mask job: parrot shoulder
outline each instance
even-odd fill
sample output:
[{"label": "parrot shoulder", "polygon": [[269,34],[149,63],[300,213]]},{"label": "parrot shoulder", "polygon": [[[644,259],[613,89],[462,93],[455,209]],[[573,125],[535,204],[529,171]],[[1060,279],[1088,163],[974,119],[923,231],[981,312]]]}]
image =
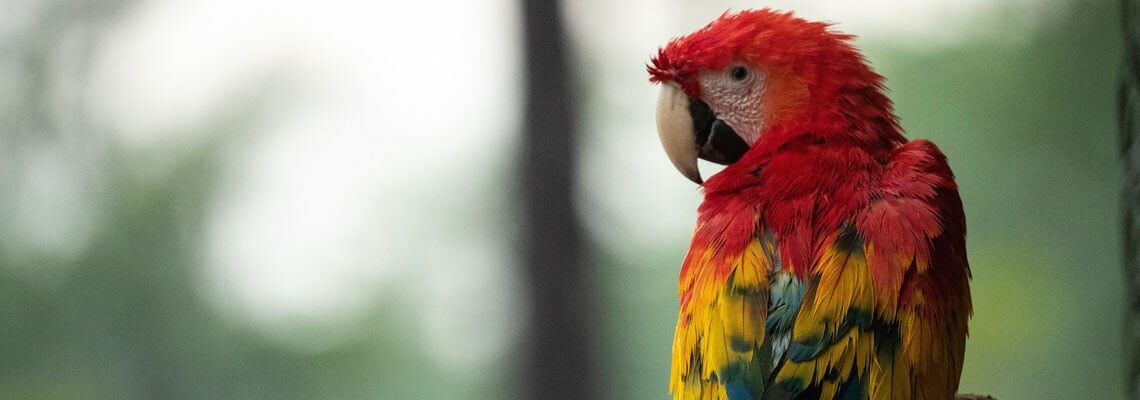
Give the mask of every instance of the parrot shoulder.
[{"label": "parrot shoulder", "polygon": [[971,302],[968,284],[970,276],[965,244],[966,229],[964,212],[953,173],[944,154],[929,140],[913,140],[894,150],[871,202],[856,219],[856,228],[864,240],[864,251],[876,299],[876,318],[882,321],[881,334],[876,335],[877,349],[870,385],[872,398],[950,399],[957,390],[963,359]]},{"label": "parrot shoulder", "polygon": [[775,386],[788,397],[896,399],[950,399],[956,391],[961,368],[969,309],[968,268],[965,256],[965,226],[961,203],[946,157],[930,141],[914,140],[893,150],[870,194],[868,202],[824,240],[822,248],[813,258],[812,274],[807,280],[807,290],[792,325],[790,345],[776,374]]}]

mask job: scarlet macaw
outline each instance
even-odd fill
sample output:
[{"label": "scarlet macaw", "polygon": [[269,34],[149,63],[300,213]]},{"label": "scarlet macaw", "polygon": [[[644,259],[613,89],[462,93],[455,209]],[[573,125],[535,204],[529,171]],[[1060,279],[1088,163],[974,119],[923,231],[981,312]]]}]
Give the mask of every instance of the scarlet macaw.
[{"label": "scarlet macaw", "polygon": [[[662,85],[657,108],[658,132],[669,159],[683,175],[701,185],[704,195],[690,249],[682,264],[679,282],[680,309],[673,348],[670,389],[675,399],[915,399],[953,399],[961,373],[971,305],[964,216],[954,177],[942,152],[930,141],[905,139],[879,76],[851,43],[853,37],[784,12],[765,9],[726,14],[693,33],[673,40],[658,51],[648,68],[651,81]],[[719,173],[703,181],[697,166],[697,158],[728,165]]]}]

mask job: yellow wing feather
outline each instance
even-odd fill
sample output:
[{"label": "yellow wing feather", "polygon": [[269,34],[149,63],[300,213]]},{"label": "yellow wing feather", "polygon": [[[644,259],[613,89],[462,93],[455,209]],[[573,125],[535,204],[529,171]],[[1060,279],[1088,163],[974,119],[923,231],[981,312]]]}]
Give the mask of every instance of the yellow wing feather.
[{"label": "yellow wing feather", "polygon": [[874,333],[865,329],[870,323],[870,314],[876,305],[866,261],[861,250],[852,252],[844,243],[834,243],[826,249],[816,267],[817,279],[806,294],[792,329],[792,343],[785,362],[777,373],[776,384],[793,393],[801,391],[808,387],[819,387],[822,399],[833,399],[843,383],[863,377],[874,356]]},{"label": "yellow wing feather", "polygon": [[685,267],[690,273],[683,275],[679,286],[682,305],[675,334],[670,389],[676,400],[725,400],[727,396],[723,382],[737,374],[760,374],[749,369],[757,359],[765,334],[764,328],[767,310],[768,274],[772,267],[770,253],[774,246],[755,237],[741,254],[717,258],[717,248],[690,249],[701,253],[690,254]]},{"label": "yellow wing feather", "polygon": [[[852,230],[838,234],[839,238],[822,253],[814,271],[814,276],[792,327],[792,342],[786,355],[787,359],[777,372],[776,385],[792,394],[816,389],[821,400],[835,399],[845,390],[857,391],[857,397],[878,400],[922,399],[929,400],[948,400],[954,397],[960,374],[970,297],[955,292],[941,301],[958,301],[962,304],[940,304],[937,309],[925,296],[922,285],[949,279],[966,279],[964,269],[949,268],[931,269],[926,260],[900,259],[891,262],[905,262],[904,266],[895,266],[910,271],[901,293],[884,295],[875,289],[867,258],[877,256]],[[956,274],[964,276],[943,276],[935,279],[929,274]]]}]

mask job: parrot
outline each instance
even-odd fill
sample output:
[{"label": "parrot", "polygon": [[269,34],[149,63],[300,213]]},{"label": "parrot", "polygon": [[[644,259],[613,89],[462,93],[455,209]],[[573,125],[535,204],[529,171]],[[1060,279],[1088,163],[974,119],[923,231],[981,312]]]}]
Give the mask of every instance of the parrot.
[{"label": "parrot", "polygon": [[[667,158],[682,175],[697,184],[703,195],[689,249],[681,264],[678,285],[679,306],[668,386],[674,400],[871,399],[953,399],[958,389],[972,307],[969,283],[972,277],[967,258],[965,216],[954,175],[940,149],[928,140],[905,138],[883,80],[854,45],[854,36],[834,30],[832,24],[805,20],[789,12],[766,8],[728,12],[692,33],[669,40],[646,64],[651,83],[660,86],[656,107],[656,127]],[[698,158],[725,166],[706,180],[700,174]]]}]

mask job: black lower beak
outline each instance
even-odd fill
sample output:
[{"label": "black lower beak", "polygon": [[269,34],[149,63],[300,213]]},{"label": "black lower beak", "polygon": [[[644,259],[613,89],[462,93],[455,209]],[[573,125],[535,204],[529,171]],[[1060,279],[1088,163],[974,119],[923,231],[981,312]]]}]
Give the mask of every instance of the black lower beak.
[{"label": "black lower beak", "polygon": [[696,136],[696,144],[699,149],[699,157],[708,161],[724,165],[732,163],[740,159],[750,147],[727,123],[717,118],[709,106],[701,100],[690,98],[689,110],[693,123],[694,132]]}]

